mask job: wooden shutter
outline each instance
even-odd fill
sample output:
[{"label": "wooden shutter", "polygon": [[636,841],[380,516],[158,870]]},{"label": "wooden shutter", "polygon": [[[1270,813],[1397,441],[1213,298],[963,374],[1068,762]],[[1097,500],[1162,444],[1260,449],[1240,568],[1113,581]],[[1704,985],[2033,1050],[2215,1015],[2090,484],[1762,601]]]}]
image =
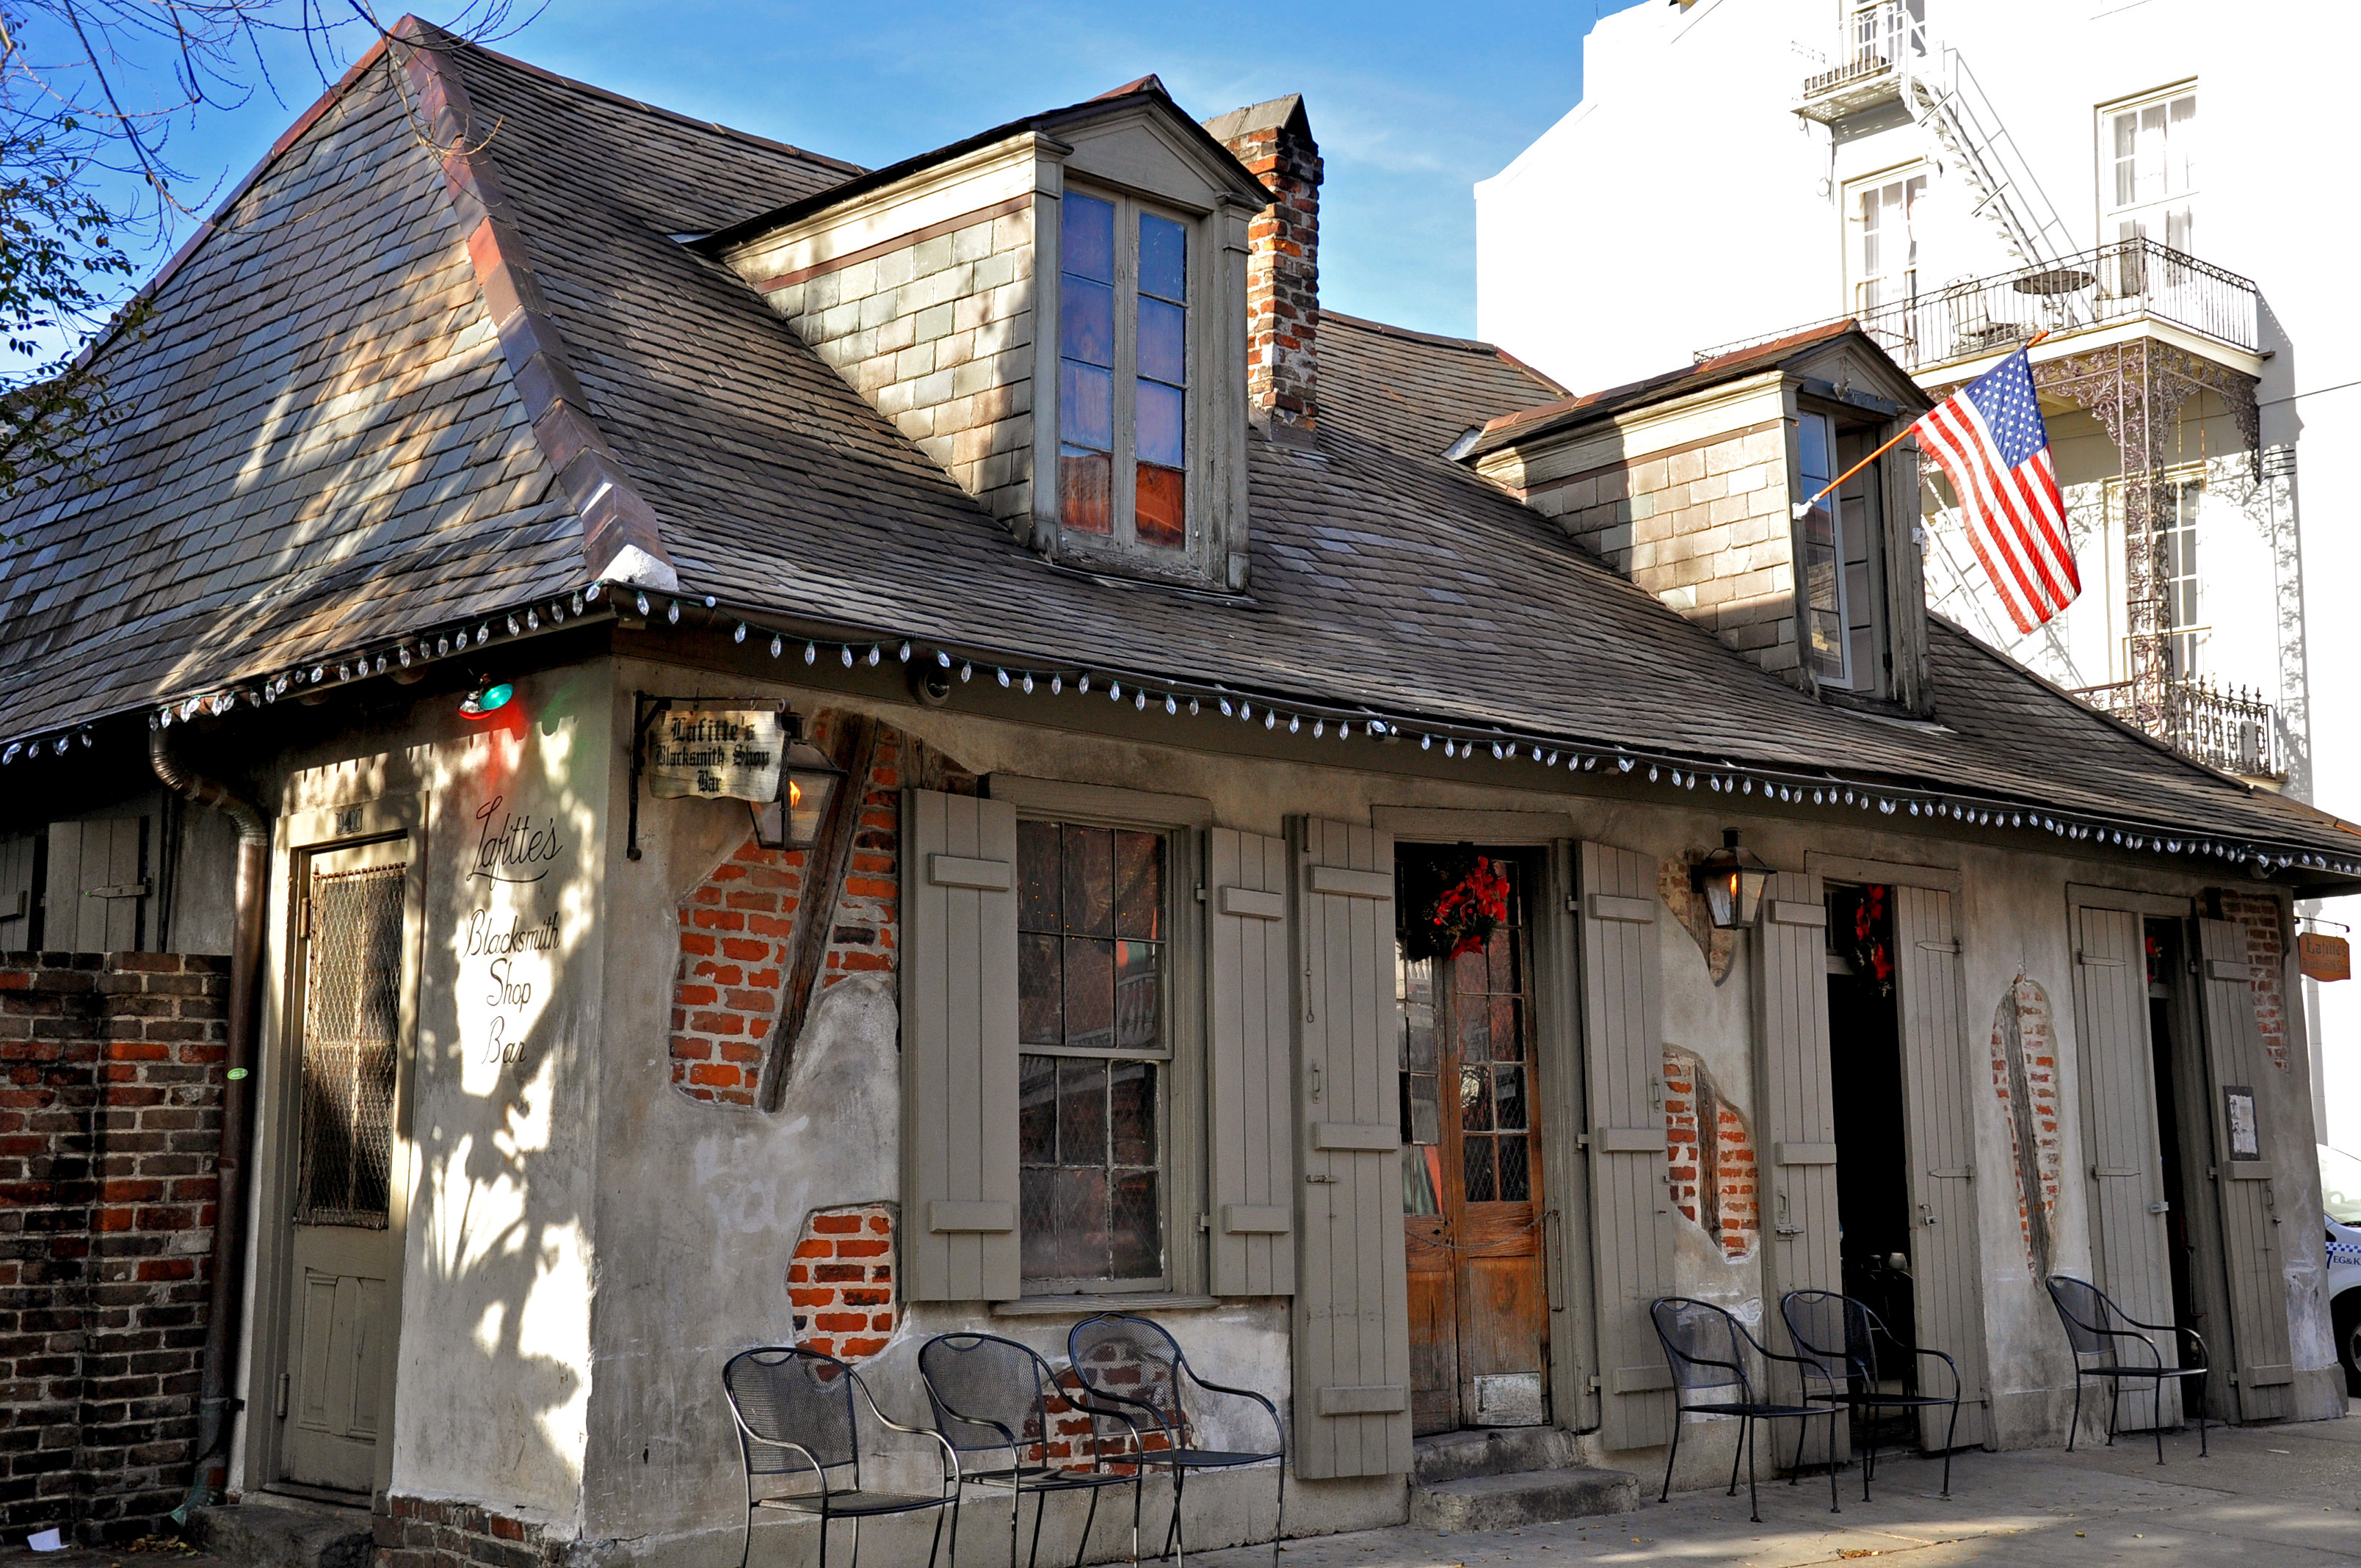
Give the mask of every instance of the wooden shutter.
[{"label": "wooden shutter", "polygon": [[1591,1226],[1603,1421],[1609,1447],[1620,1450],[1662,1445],[1672,1436],[1671,1379],[1650,1315],[1651,1303],[1672,1291],[1672,1245],[1663,1093],[1657,861],[1647,854],[1585,842],[1577,848],[1578,943],[1592,1200]]},{"label": "wooden shutter", "polygon": [[[2275,1069],[2265,1058],[2255,1015],[2252,965],[2248,964],[2244,927],[2224,920],[2200,919],[2198,924],[2213,1132],[2213,1157],[2229,1292],[2231,1343],[2223,1346],[2218,1332],[2207,1339],[2217,1363],[2227,1350],[2234,1358],[2240,1420],[2284,1419],[2294,1415],[2288,1296],[2272,1170],[2276,1157],[2269,1113]],[[2234,1091],[2246,1094],[2254,1114],[2255,1159],[2235,1159],[2226,1095]]]},{"label": "wooden shutter", "polygon": [[[2086,1171],[2091,1191],[2093,1282],[2133,1317],[2150,1322],[2170,1322],[2172,1316],[2147,1008],[2147,968],[2141,916],[2133,911],[2086,907],[2080,913],[2075,978]],[[2122,1425],[2141,1431],[2156,1422],[2151,1395],[2125,1388]],[[2178,1391],[2169,1388],[2163,1395],[2166,1423],[2177,1421]],[[2158,1349],[2177,1360],[2169,1336],[2158,1336]]]},{"label": "wooden shutter", "polygon": [[[1759,1101],[1757,1146],[1769,1154],[1767,1201],[1762,1222],[1766,1241],[1764,1327],[1773,1348],[1792,1354],[1778,1302],[1794,1289],[1841,1290],[1835,1134],[1830,1077],[1825,903],[1821,880],[1816,873],[1781,872],[1769,878],[1760,918],[1756,985],[1755,1085]],[[1827,1433],[1816,1428],[1805,1442],[1805,1459],[1826,1456]]]},{"label": "wooden shutter", "polygon": [[1388,832],[1305,817],[1291,824],[1299,861],[1292,882],[1301,992],[1301,1146],[1303,1168],[1295,1342],[1296,1470],[1306,1479],[1405,1473],[1411,1464],[1407,1289],[1400,1166],[1392,839]]},{"label": "wooden shutter", "polygon": [[[1954,1441],[1960,1446],[1983,1446],[1989,1439],[1987,1365],[1977,1218],[1969,1047],[1965,1027],[1964,990],[1951,894],[1942,890],[1896,885],[1894,895],[1896,971],[1915,1238],[1912,1249],[1917,1344],[1949,1353],[1958,1365],[1963,1396]],[[1921,1410],[1922,1443],[1938,1449],[1951,1427],[1949,1411]],[[1939,1367],[1932,1373],[1937,1389],[1942,1382]]]},{"label": "wooden shutter", "polygon": [[35,833],[0,836],[0,951],[32,949],[37,944],[33,941],[34,914],[39,905],[43,890],[34,880],[40,842]]},{"label": "wooden shutter", "polygon": [[1284,839],[1215,828],[1208,835],[1210,1040],[1208,1087],[1211,1146],[1211,1287],[1219,1295],[1287,1296],[1294,1291],[1295,1160],[1290,1111],[1292,1025],[1288,906],[1290,853]]},{"label": "wooden shutter", "polygon": [[1007,803],[911,789],[905,794],[903,831],[904,1288],[915,1300],[1009,1299],[1020,1295],[1017,1151],[1017,1013],[1015,807]]},{"label": "wooden shutter", "polygon": [[149,946],[151,893],[150,817],[145,814],[50,823],[44,946],[82,952],[139,950]]}]

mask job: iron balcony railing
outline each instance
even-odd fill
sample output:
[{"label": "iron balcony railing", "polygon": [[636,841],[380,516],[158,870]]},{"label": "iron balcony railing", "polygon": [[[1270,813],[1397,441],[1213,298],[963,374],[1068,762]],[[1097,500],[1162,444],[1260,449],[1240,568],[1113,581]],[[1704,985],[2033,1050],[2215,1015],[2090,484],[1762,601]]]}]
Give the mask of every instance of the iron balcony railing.
[{"label": "iron balcony railing", "polygon": [[2259,353],[2258,291],[2253,281],[2142,236],[1998,276],[1961,280],[1935,290],[1883,300],[1862,300],[1855,316],[1864,331],[1909,371],[2004,350],[2044,332],[2059,337],[2139,319],[2164,321],[2250,353]]},{"label": "iron balcony railing", "polygon": [[2136,727],[2143,728],[2186,757],[2219,771],[2248,778],[2283,778],[2286,769],[2279,756],[2272,706],[2251,689],[2218,687],[2204,680],[2172,680],[2165,682],[2161,714],[2154,726],[2141,726],[2135,682],[2124,681],[2076,689],[2073,694],[2089,706]]},{"label": "iron balcony railing", "polygon": [[2052,339],[2142,319],[2166,322],[2251,354],[2260,353],[2258,291],[2253,281],[2145,237],[2117,243],[2009,273],[1959,281],[1923,292],[1906,283],[1899,297],[1864,298],[1853,314],[1695,350],[1698,364],[1850,318],[1913,376],[1943,365],[2001,352],[2046,331]]},{"label": "iron balcony railing", "polygon": [[1845,21],[1839,59],[1832,66],[1816,50],[1809,51],[1817,62],[1828,67],[1808,76],[1803,89],[1807,99],[1863,78],[1875,76],[1894,69],[1897,64],[1923,60],[1928,53],[1923,0],[1876,0],[1854,6]]}]

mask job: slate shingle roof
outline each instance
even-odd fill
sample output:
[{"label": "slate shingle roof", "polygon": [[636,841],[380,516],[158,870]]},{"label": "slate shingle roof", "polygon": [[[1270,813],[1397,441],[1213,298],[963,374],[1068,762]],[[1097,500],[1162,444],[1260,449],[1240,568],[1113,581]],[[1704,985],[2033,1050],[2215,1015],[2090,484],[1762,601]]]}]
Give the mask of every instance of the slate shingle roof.
[{"label": "slate shingle roof", "polygon": [[[486,148],[597,424],[650,507],[685,587],[745,615],[857,637],[909,637],[1016,665],[1098,671],[1473,729],[1957,793],[2351,858],[2361,839],[2325,816],[2198,769],[2080,706],[1939,620],[1931,630],[1938,729],[1875,718],[1821,704],[1767,674],[1577,551],[1545,521],[1442,455],[1465,432],[1564,392],[1491,348],[1330,316],[1322,333],[1320,441],[1311,453],[1251,437],[1252,592],[1233,600],[1060,569],[1019,546],[832,372],[741,281],[679,240],[812,195],[856,173],[851,166],[662,113],[446,39],[441,50],[492,137]],[[0,564],[0,736],[78,722],[329,656],[367,637],[460,620],[581,585],[581,537],[510,387],[433,154],[412,135],[382,70],[357,84],[261,178],[158,293],[159,324],[145,340],[114,345],[133,417],[114,439],[104,488],[0,521],[25,540]]]}]

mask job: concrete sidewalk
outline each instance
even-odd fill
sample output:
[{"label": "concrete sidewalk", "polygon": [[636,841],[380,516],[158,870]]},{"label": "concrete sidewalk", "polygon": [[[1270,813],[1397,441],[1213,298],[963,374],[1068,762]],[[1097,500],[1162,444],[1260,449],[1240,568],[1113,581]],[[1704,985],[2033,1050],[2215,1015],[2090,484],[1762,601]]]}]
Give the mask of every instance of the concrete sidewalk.
[{"label": "concrete sidewalk", "polygon": [[[2045,1568],[2153,1563],[2177,1568],[2299,1568],[2361,1563],[2361,1420],[2213,1431],[2209,1459],[2200,1460],[2196,1434],[2166,1438],[2167,1464],[2158,1466],[2152,1439],[2118,1438],[2117,1446],[1955,1455],[1950,1501],[1939,1498],[1940,1461],[1884,1459],[1870,1503],[1862,1504],[1858,1469],[1842,1474],[1842,1514],[1830,1514],[1824,1476],[1763,1486],[1763,1525],[1750,1523],[1743,1485],[1734,1499],[1713,1488],[1655,1503],[1653,1476],[1640,1512],[1493,1534],[1446,1536],[1404,1528],[1289,1542],[1280,1557],[1285,1568],[1539,1568],[1543,1565],[1668,1563],[1764,1568],[1872,1559],[1901,1568],[1941,1568],[1970,1562]],[[1271,1561],[1268,1546],[1191,1555],[1206,1568],[1256,1568]]]}]

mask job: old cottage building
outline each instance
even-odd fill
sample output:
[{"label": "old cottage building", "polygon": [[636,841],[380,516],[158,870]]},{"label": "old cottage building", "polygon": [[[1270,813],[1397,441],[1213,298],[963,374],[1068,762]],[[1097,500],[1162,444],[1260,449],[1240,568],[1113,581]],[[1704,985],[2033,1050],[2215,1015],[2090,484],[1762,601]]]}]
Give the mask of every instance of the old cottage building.
[{"label": "old cottage building", "polygon": [[[1727,1303],[1771,1333],[1784,1289],[1850,1288],[1959,1360],[1969,1447],[2062,1443],[2074,1370],[2039,1279],[2075,1273],[2216,1347],[2202,1397],[2221,1420],[2322,1419],[2344,1405],[2323,1303],[2304,1030],[2287,996],[2290,902],[2361,882],[2352,828],[2180,759],[1925,613],[1906,444],[1839,492],[1854,553],[1823,563],[1791,512],[1829,457],[1869,449],[1926,405],[1874,340],[1841,324],[1580,397],[1490,348],[1319,313],[1319,148],[1293,97],[1197,123],[1150,78],[876,171],[666,114],[407,24],[304,116],[154,285],[148,330],[101,347],[121,410],[89,487],[48,490],[5,518],[0,598],[1,1014],[8,1524],[132,1533],[218,1480],[217,1541],[302,1509],[373,1525],[380,1561],[724,1563],[743,1514],[721,1363],[745,1346],[801,1340],[854,1360],[896,1417],[923,1418],[915,1350],[937,1332],[983,1328],[1061,1354],[1068,1325],[1111,1304],[1156,1313],[1213,1376],[1282,1396],[1292,1531],[1333,1531],[1451,1507],[1452,1433],[1521,1429],[1488,1464],[1658,1465],[1672,1413],[1646,1304],[1675,1292]],[[1692,872],[1730,834],[1773,872],[1753,921],[1717,927]],[[1197,1543],[1269,1532],[1268,1468],[1190,1489]],[[1844,683],[1801,658],[1810,569],[1847,574]],[[783,715],[804,740],[787,800],[730,795],[777,770]],[[1732,1434],[1707,1421],[1684,1439],[1684,1474],[1717,1477]],[[757,1531],[765,1563],[811,1550],[808,1524]]]}]

